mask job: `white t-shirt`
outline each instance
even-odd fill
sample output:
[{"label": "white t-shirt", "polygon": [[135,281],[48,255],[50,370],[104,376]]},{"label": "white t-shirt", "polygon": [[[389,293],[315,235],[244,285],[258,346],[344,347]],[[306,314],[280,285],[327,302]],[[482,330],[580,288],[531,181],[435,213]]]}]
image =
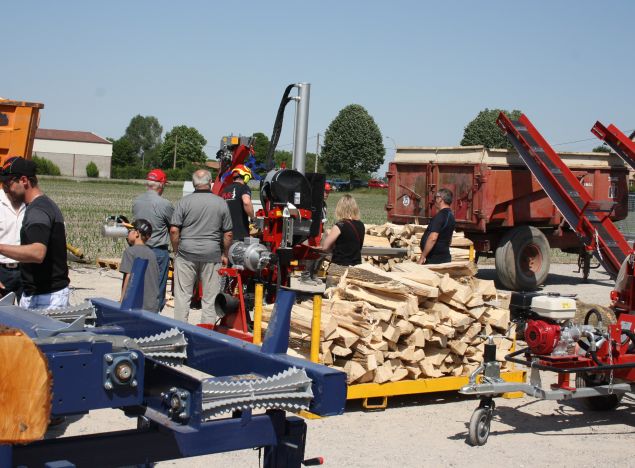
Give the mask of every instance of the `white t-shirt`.
[{"label": "white t-shirt", "polygon": [[[0,188],[0,243],[12,245],[20,245],[20,232],[22,225],[26,206],[23,202],[16,212],[4,191]],[[0,255],[0,263],[16,263],[16,260]]]}]

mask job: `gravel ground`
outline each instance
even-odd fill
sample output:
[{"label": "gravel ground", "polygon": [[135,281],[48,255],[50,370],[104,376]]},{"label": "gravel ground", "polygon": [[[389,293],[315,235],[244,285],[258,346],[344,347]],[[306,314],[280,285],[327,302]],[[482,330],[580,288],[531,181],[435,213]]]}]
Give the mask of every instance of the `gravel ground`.
[{"label": "gravel ground", "polygon": [[[635,467],[632,447],[635,442],[635,398],[626,396],[617,410],[605,413],[584,411],[579,402],[565,403],[524,398],[498,401],[489,441],[486,446],[474,448],[466,444],[467,423],[478,402],[451,392],[390,399],[388,410],[371,412],[361,409],[359,402],[351,402],[343,416],[308,421],[308,432],[306,457],[323,456],[327,465],[335,467],[352,467],[491,466],[512,464],[520,467],[551,466],[595,467],[600,464],[607,466]],[[551,274],[544,290],[565,293],[576,293],[583,302],[607,305],[612,282],[601,270],[593,271],[588,284],[582,282],[573,265],[552,265]],[[120,280],[118,273],[93,269],[80,269],[72,273],[72,283],[75,288],[74,301],[97,296],[116,298],[119,294]],[[135,421],[114,410],[101,410],[73,420],[56,430],[55,435],[76,435],[135,427]],[[190,467],[217,466],[259,467],[257,451],[247,450],[236,452],[161,463],[160,466]],[[479,277],[493,279],[493,266],[482,266]]]}]

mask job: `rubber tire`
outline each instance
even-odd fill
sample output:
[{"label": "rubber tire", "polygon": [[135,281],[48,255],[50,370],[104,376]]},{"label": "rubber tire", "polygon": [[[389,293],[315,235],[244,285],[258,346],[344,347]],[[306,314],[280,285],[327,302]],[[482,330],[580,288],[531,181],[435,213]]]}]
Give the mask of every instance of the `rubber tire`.
[{"label": "rubber tire", "polygon": [[[550,248],[546,236],[537,228],[530,226],[519,226],[512,229],[501,238],[495,253],[495,263],[498,279],[506,289],[518,291],[531,291],[535,290],[546,281],[550,266]],[[519,253],[532,243],[539,250],[542,258],[542,262],[538,271],[531,275],[525,274],[522,270]]]},{"label": "rubber tire", "polygon": [[469,425],[468,438],[468,443],[472,446],[483,446],[487,441],[490,433],[491,419],[491,415],[492,409],[483,407],[479,407],[472,414]]},{"label": "rubber tire", "polygon": [[[593,411],[610,411],[615,409],[621,402],[623,394],[618,395],[612,394],[613,395],[597,396],[579,399],[586,408]],[[585,373],[576,373],[576,387],[581,388],[591,386],[595,385],[588,385],[588,383],[584,377]],[[605,384],[608,382],[598,383],[598,385]]]}]

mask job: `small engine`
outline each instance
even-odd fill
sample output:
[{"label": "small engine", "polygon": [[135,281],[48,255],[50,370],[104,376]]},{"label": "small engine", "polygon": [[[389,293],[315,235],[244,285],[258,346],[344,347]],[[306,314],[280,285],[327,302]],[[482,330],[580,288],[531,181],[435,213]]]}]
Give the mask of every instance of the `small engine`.
[{"label": "small engine", "polygon": [[532,353],[540,355],[568,355],[574,353],[576,344],[582,336],[586,328],[592,329],[592,327],[574,325],[569,322],[575,317],[576,305],[574,298],[555,294],[547,295],[533,295],[531,299],[530,313],[526,322],[524,333],[525,340]]}]

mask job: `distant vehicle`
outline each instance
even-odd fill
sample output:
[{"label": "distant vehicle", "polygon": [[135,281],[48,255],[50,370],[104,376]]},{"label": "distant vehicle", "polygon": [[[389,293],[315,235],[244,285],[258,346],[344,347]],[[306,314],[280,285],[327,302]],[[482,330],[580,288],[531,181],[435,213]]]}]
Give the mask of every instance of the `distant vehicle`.
[{"label": "distant vehicle", "polygon": [[368,188],[379,188],[383,189],[388,188],[388,184],[378,179],[370,179],[368,182]]},{"label": "distant vehicle", "polygon": [[367,187],[367,183],[362,180],[358,179],[352,179],[350,182],[350,188],[353,189],[365,187]]},{"label": "distant vehicle", "polygon": [[350,181],[346,181],[342,179],[332,179],[330,183],[333,189],[337,191],[347,191],[351,189],[351,185]]}]

